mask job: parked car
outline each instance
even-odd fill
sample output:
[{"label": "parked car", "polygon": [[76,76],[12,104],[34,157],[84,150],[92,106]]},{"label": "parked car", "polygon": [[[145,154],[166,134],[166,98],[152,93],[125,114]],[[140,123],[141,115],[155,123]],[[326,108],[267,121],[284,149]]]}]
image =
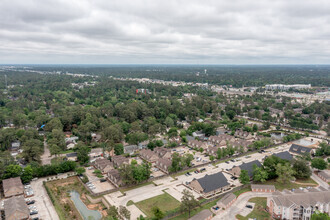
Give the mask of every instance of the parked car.
[{"label": "parked car", "polygon": [[200,168],[200,172],[206,171],[206,168],[202,168],[201,170]]},{"label": "parked car", "polygon": [[228,164],[231,162],[227,161],[224,163]]},{"label": "parked car", "polygon": [[100,182],[106,182],[107,180],[102,178],[101,180],[100,178]]},{"label": "parked car", "polygon": [[216,207],[211,207],[215,210],[219,210],[219,207],[217,205]]},{"label": "parked car", "polygon": [[35,200],[31,200],[33,201],[27,201],[26,203],[27,205],[31,205],[35,203]]},{"label": "parked car", "polygon": [[34,211],[36,210],[32,211],[31,210],[30,215],[34,215],[38,214],[38,211]]},{"label": "parked car", "polygon": [[246,208],[248,208],[252,209],[253,207],[250,205],[246,205]]}]

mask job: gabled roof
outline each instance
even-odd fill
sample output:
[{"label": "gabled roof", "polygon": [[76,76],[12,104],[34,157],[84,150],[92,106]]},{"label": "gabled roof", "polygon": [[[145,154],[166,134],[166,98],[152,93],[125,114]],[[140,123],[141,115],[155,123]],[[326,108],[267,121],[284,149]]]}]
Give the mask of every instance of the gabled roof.
[{"label": "gabled roof", "polygon": [[4,207],[6,220],[13,220],[28,219],[29,217],[29,210],[27,205],[25,201],[23,196],[14,196],[4,201]]},{"label": "gabled roof", "polygon": [[277,204],[282,206],[289,207],[293,205],[306,207],[310,206],[314,206],[319,203],[324,204],[329,202],[330,200],[330,191],[326,190],[328,191],[311,192],[297,193],[289,194],[277,195],[273,195],[272,197]]},{"label": "gabled roof", "polygon": [[281,159],[290,161],[293,160],[293,156],[287,151],[283,151],[285,152],[282,152],[274,154],[272,155],[280,158],[281,158]]},{"label": "gabled roof", "polygon": [[306,147],[300,145],[294,144],[292,144],[289,150],[289,151],[293,153],[300,154],[310,153],[312,150],[312,148]]},{"label": "gabled roof", "polygon": [[232,193],[229,193],[227,194],[218,201],[217,204],[224,204],[222,205],[226,206],[235,199],[236,199],[236,195]]},{"label": "gabled roof", "polygon": [[252,177],[253,175],[253,168],[254,166],[252,165],[257,165],[255,166],[260,167],[262,166],[260,162],[257,160],[253,160],[255,161],[252,161],[248,163],[244,163],[239,166],[241,170],[245,170],[248,171],[249,176]]},{"label": "gabled roof", "polygon": [[203,178],[197,179],[198,183],[200,184],[203,189],[204,193],[207,193],[216,190],[225,186],[229,185],[229,184],[225,176],[224,176],[222,172],[220,172],[210,175],[206,174]]},{"label": "gabled roof", "polygon": [[5,179],[2,181],[3,187],[3,189],[5,197],[9,197],[21,194],[23,194],[24,190],[24,188],[21,180],[20,177],[16,177],[14,178]]},{"label": "gabled roof", "polygon": [[204,220],[210,217],[211,216],[213,216],[213,214],[209,209],[205,209],[203,210],[194,216],[188,219],[189,220]]}]

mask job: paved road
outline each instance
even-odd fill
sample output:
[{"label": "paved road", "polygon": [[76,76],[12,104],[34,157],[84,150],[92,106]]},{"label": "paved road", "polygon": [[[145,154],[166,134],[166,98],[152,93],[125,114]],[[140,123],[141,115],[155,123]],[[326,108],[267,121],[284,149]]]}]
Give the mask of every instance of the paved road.
[{"label": "paved road", "polygon": [[245,211],[247,211],[245,207],[249,199],[256,197],[267,197],[271,196],[271,193],[264,193],[246,192],[248,193],[241,194],[233,204],[227,209],[225,211],[218,214],[212,219],[217,220],[225,220],[232,219],[232,220],[236,219],[236,215],[241,213],[243,212],[248,213]]}]

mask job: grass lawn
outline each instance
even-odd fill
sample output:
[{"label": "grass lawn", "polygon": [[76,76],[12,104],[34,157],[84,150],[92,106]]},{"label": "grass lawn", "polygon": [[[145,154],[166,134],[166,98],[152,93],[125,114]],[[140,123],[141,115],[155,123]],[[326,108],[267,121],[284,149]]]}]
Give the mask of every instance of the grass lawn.
[{"label": "grass lawn", "polygon": [[170,175],[172,176],[170,177],[174,178],[178,176],[183,175],[188,172],[193,172],[198,169],[194,168],[193,168],[188,170],[187,170]]},{"label": "grass lawn", "polygon": [[71,150],[62,151],[58,154],[64,154],[73,153],[75,151],[71,149]]},{"label": "grass lawn", "polygon": [[285,189],[295,189],[300,187],[315,186],[315,184],[307,184],[301,185],[296,183],[290,182],[289,182],[285,184],[284,184],[277,182],[274,178],[273,180],[269,180],[262,184],[270,185],[274,185],[277,190],[281,191]]},{"label": "grass lawn", "polygon": [[246,187],[239,190],[233,193],[234,194],[237,196],[238,196],[243,193],[246,192],[251,191],[251,187],[249,186],[250,187]]},{"label": "grass lawn", "polygon": [[[206,204],[191,211],[191,215],[190,217],[191,217],[197,214],[203,210],[206,209],[210,209],[214,206],[215,206],[217,201],[213,201],[211,202]],[[188,213],[184,213],[181,215],[177,216],[173,218],[170,219],[172,220],[185,220],[189,218],[189,215]]]},{"label": "grass lawn", "polygon": [[303,185],[307,184],[311,184],[318,185],[317,182],[316,183],[313,179],[310,178],[306,179],[296,179],[296,181],[294,182],[303,183]]},{"label": "grass lawn", "polygon": [[156,206],[166,215],[166,211],[167,212],[171,210],[179,208],[180,204],[180,202],[173,197],[167,193],[164,193],[164,194],[141,201],[137,203],[135,203],[136,206],[150,218],[154,216],[152,210],[152,208]]},{"label": "grass lawn", "polygon": [[156,185],[155,184],[154,182],[146,182],[141,184],[140,184],[125,188],[120,190],[120,192],[124,193],[124,192],[138,188],[152,184]]},{"label": "grass lawn", "polygon": [[51,159],[51,164],[58,164],[62,162],[63,162],[64,157],[56,157]]},{"label": "grass lawn", "polygon": [[255,203],[255,206],[252,212],[247,215],[246,217],[239,215],[235,216],[240,220],[247,220],[250,218],[259,220],[272,219],[270,216],[270,215],[265,209],[267,205],[267,198],[263,197],[256,197],[249,200],[249,202],[251,202]]}]

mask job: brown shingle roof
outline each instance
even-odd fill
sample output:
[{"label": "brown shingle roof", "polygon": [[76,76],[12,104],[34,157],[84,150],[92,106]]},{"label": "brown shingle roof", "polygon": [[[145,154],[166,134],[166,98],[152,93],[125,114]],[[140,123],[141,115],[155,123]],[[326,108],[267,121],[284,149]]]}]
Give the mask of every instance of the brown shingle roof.
[{"label": "brown shingle roof", "polygon": [[3,180],[3,188],[5,197],[9,197],[17,195],[19,195],[23,194],[24,190],[24,188],[21,180],[20,177],[14,177],[16,178],[12,178]]},{"label": "brown shingle roof", "polygon": [[194,216],[188,219],[189,220],[204,220],[208,218],[214,214],[208,209],[206,209],[200,212]]},{"label": "brown shingle roof", "polygon": [[219,204],[224,204],[222,205],[226,206],[235,199],[236,199],[236,195],[233,194],[233,193],[229,193],[227,194],[216,203]]},{"label": "brown shingle roof", "polygon": [[29,210],[27,206],[23,196],[14,196],[4,201],[4,207],[6,220],[19,220],[28,219],[29,217]]}]

